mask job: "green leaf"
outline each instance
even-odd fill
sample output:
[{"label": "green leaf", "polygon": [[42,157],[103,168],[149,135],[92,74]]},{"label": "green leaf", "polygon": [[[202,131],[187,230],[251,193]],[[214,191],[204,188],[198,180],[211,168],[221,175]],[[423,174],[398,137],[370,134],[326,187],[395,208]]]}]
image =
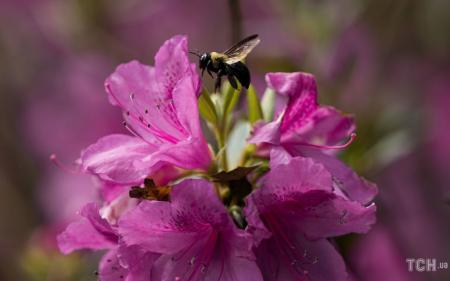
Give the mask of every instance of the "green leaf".
[{"label": "green leaf", "polygon": [[199,109],[201,116],[206,120],[213,124],[217,124],[218,120],[218,116],[213,102],[211,99],[210,95],[206,89],[203,89],[198,101]]},{"label": "green leaf", "polygon": [[249,123],[253,124],[257,121],[263,119],[263,115],[260,102],[255,90],[253,86],[251,85],[248,90],[247,93],[248,114]]},{"label": "green leaf", "polygon": [[239,99],[239,95],[241,90],[240,87],[236,90],[233,88],[231,86],[228,82],[224,88],[224,108],[223,112],[225,117],[231,112],[237,103]]}]

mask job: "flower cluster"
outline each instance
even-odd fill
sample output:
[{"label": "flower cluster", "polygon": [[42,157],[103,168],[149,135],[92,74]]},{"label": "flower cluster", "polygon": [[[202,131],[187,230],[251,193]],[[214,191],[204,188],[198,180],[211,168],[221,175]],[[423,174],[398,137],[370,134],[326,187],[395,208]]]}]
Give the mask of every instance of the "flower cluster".
[{"label": "flower cluster", "polygon": [[[80,249],[108,250],[100,262],[98,273],[100,280],[113,281],[117,280],[138,281],[142,280],[173,281],[210,280],[224,281],[301,280],[347,280],[346,265],[330,239],[347,233],[366,233],[375,221],[375,206],[371,201],[376,193],[376,186],[361,178],[336,158],[334,151],[343,148],[353,140],[355,127],[352,118],[331,107],[318,105],[315,77],[304,73],[270,73],[266,75],[268,108],[273,112],[264,111],[252,86],[247,92],[250,123],[253,127],[239,163],[230,170],[228,158],[230,132],[237,121],[231,110],[237,105],[240,91],[224,85],[222,93],[209,94],[202,86],[195,64],[189,62],[186,36],[175,36],[164,43],[155,57],[155,67],[147,66],[134,61],[119,66],[104,83],[109,101],[123,111],[124,125],[132,135],[115,134],[104,137],[83,151],[78,162],[81,171],[94,175],[98,179],[103,203],[89,203],[80,211],[81,219],[71,224],[58,237],[59,247],[64,254]],[[203,132],[209,128],[218,141],[209,143]]]}]

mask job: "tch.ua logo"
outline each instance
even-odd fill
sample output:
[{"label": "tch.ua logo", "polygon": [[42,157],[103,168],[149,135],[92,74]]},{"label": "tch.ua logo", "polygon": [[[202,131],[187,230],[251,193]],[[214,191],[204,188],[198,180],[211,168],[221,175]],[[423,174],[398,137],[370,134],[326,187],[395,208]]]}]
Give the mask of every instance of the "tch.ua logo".
[{"label": "tch.ua logo", "polygon": [[448,269],[448,262],[443,261],[438,263],[436,258],[408,258],[407,257],[406,262],[408,266],[408,271],[411,272],[415,271],[420,272],[430,272],[444,269]]}]

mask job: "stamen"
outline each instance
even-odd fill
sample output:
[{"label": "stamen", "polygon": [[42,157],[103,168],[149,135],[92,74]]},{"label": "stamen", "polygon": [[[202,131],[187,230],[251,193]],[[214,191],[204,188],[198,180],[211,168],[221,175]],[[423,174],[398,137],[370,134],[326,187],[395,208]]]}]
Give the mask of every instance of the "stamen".
[{"label": "stamen", "polygon": [[[140,111],[135,102],[135,95],[134,93],[130,93],[129,97],[132,105],[135,111],[139,114],[138,119],[140,122],[140,124],[142,124],[155,135],[159,138],[161,138],[173,143],[177,143],[179,141],[173,137],[169,135],[164,133],[162,130],[155,126],[150,123],[143,115],[148,113],[144,111],[144,114]],[[159,105],[157,105],[158,109],[159,111]]]},{"label": "stamen", "polygon": [[349,140],[343,144],[339,145],[330,146],[326,145],[320,145],[308,143],[299,143],[302,145],[318,148],[323,149],[342,149],[346,148],[351,145],[356,138],[356,133],[352,133]]},{"label": "stamen", "polygon": [[[127,107],[125,107],[113,92],[109,84],[105,84],[105,86],[108,90],[111,95],[120,108],[125,112],[127,116],[135,120],[137,124],[138,124],[144,128],[147,129],[147,127],[143,122],[139,122],[139,118],[133,113],[129,111],[128,111]],[[146,142],[150,144],[152,144],[139,134],[134,130],[133,130],[132,134],[136,136],[136,135],[142,139]],[[125,121],[124,124],[128,130],[130,128]],[[159,137],[158,134],[157,137]]]},{"label": "stamen", "polygon": [[132,130],[132,126],[131,128],[126,121],[123,121],[123,124],[126,129],[133,135],[136,137],[138,137],[144,140],[146,139],[144,138],[133,129]]},{"label": "stamen", "polygon": [[71,169],[71,168],[64,164],[59,161],[56,155],[57,154],[51,154],[49,158],[51,162],[59,168],[65,171],[66,172],[73,174],[79,174],[82,173],[78,170]]}]

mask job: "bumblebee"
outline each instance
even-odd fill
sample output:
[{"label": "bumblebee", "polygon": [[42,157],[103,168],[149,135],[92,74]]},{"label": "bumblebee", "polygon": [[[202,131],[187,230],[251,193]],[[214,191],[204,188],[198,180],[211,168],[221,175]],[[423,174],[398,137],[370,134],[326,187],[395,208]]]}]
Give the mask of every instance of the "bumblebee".
[{"label": "bumblebee", "polygon": [[234,89],[238,88],[236,78],[242,86],[248,89],[251,80],[249,71],[245,64],[241,61],[245,59],[248,54],[258,45],[260,41],[259,37],[255,34],[247,37],[234,45],[222,53],[214,52],[200,54],[193,52],[191,52],[199,57],[199,67],[202,71],[202,76],[203,76],[205,69],[211,77],[214,78],[212,72],[216,74],[215,89],[216,93],[220,87],[223,75],[227,77],[230,84]]}]

